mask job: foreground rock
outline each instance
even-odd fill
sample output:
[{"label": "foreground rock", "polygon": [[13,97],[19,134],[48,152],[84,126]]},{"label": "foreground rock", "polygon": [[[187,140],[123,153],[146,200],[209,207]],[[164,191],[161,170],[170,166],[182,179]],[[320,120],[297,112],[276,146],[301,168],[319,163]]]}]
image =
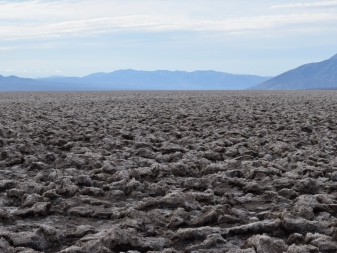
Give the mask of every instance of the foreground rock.
[{"label": "foreground rock", "polygon": [[0,252],[60,252],[64,253],[165,252],[293,253],[337,252],[336,238],[337,206],[337,139],[336,114],[337,94],[331,91],[265,92],[250,92],[121,92],[55,93],[0,93]]}]

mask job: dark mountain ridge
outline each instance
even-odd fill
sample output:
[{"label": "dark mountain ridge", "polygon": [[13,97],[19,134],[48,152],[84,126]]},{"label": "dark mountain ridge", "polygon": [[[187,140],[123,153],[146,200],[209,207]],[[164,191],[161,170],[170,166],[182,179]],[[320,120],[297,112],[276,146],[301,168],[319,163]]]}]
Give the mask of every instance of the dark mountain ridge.
[{"label": "dark mountain ridge", "polygon": [[337,85],[337,54],[329,59],[319,62],[306,64],[292,70],[290,70],[255,86],[248,88],[255,90],[288,90],[311,89],[334,89]]}]

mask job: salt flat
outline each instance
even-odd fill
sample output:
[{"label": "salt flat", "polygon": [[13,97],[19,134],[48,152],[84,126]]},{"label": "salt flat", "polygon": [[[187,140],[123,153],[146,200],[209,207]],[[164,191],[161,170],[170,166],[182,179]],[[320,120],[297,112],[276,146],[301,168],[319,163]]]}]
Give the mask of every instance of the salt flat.
[{"label": "salt flat", "polygon": [[255,253],[336,252],[337,196],[337,91],[188,91],[133,92],[0,93],[0,252],[47,252],[80,253],[105,252],[210,252]]}]

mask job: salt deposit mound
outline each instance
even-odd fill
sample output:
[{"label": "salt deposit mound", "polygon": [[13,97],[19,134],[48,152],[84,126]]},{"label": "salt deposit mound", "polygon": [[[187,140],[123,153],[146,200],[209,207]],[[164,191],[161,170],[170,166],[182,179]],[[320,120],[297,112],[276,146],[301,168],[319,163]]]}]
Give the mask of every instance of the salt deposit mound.
[{"label": "salt deposit mound", "polygon": [[337,200],[337,125],[337,91],[262,92],[248,91],[234,92],[164,92],[10,93],[0,93],[0,252],[10,253],[59,252],[65,253],[158,252],[300,253],[313,252],[337,252]]}]

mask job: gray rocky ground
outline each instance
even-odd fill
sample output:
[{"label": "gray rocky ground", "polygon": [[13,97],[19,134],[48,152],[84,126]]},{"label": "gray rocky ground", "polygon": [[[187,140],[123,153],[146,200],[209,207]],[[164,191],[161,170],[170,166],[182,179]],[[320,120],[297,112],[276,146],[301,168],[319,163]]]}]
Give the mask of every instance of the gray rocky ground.
[{"label": "gray rocky ground", "polygon": [[13,253],[60,252],[65,253],[160,252],[298,253],[337,252],[337,127],[336,123],[337,105],[337,92],[330,91],[264,92],[251,91],[233,92],[164,92],[14,93],[0,93],[0,252]]}]

